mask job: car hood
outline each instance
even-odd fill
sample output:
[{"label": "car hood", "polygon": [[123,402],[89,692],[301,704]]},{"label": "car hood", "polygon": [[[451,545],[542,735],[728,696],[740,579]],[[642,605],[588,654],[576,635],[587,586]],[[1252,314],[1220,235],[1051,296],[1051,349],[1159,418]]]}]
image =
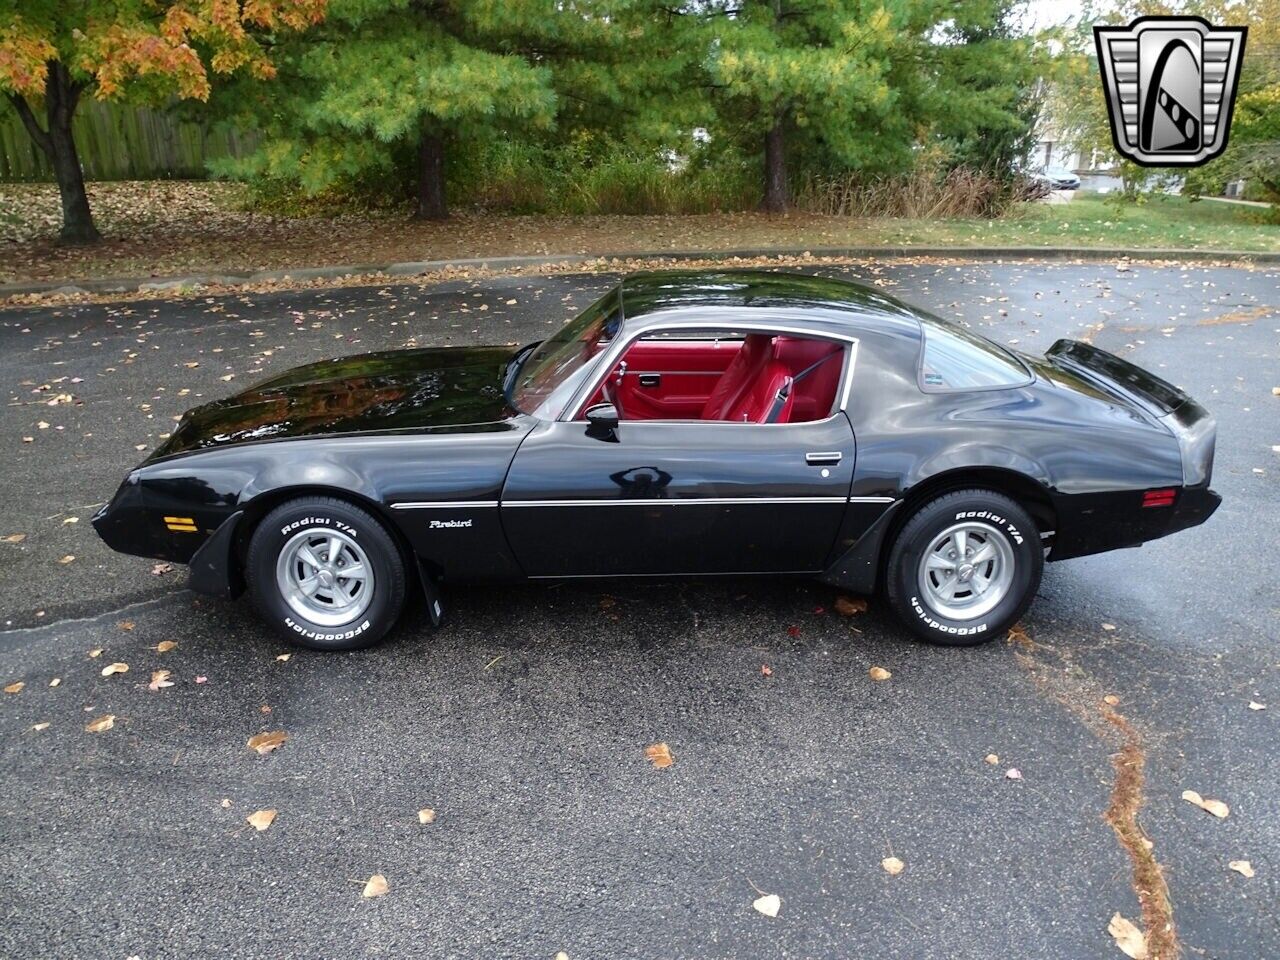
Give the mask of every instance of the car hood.
[{"label": "car hood", "polygon": [[500,422],[516,415],[505,399],[503,385],[512,350],[507,347],[450,347],[401,350],[334,359],[297,367],[225,399],[214,401],[186,412],[172,436],[147,461],[222,445],[322,435],[476,427]]}]

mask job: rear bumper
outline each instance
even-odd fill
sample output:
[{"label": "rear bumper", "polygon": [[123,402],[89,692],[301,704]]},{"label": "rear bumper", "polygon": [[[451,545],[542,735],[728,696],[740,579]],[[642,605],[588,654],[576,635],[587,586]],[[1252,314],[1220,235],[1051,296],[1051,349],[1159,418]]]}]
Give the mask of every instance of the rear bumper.
[{"label": "rear bumper", "polygon": [[1221,496],[1206,487],[1185,488],[1181,491],[1173,509],[1173,513],[1166,528],[1161,536],[1170,534],[1202,524],[1215,512],[1222,502]]},{"label": "rear bumper", "polygon": [[1114,550],[1135,547],[1203,523],[1215,512],[1221,502],[1221,497],[1205,485],[1178,488],[1173,506],[1142,507],[1143,491],[1081,495],[1062,499],[1057,504],[1059,526],[1049,560],[1062,560]]}]

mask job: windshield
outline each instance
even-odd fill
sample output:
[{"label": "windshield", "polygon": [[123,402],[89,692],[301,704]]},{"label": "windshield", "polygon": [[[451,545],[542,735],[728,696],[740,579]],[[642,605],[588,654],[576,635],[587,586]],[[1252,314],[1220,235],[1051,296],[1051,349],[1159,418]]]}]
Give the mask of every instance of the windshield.
[{"label": "windshield", "polygon": [[616,287],[552,336],[538,345],[521,366],[512,395],[513,405],[521,411],[547,419],[558,419],[575,390],[588,373],[593,361],[616,335],[621,323],[620,297]]}]

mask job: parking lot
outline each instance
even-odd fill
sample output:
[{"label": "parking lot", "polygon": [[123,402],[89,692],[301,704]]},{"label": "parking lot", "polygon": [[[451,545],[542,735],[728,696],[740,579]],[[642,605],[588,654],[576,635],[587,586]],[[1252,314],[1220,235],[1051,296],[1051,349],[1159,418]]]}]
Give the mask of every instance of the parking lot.
[{"label": "parking lot", "polygon": [[[328,655],[290,649],[259,624],[248,605],[199,598],[183,589],[184,571],[110,553],[87,520],[184,408],[305,361],[408,344],[524,343],[542,337],[609,286],[608,275],[495,279],[0,310],[0,380],[6,391],[0,520],[0,686],[23,686],[0,697],[0,956],[57,958],[363,956],[638,958],[1120,956],[1106,930],[1111,916],[1161,918],[1188,958],[1264,958],[1280,943],[1280,739],[1280,585],[1280,269],[1143,264],[940,261],[918,258],[821,270],[870,282],[1022,350],[1042,351],[1060,336],[1086,337],[1183,386],[1219,418],[1215,487],[1225,502],[1208,524],[1138,549],[1049,565],[1022,635],[965,651],[917,645],[871,599],[866,612],[841,616],[832,589],[801,580],[620,581],[450,590],[448,624],[436,632],[420,611],[373,651]],[[288,740],[262,757],[245,746],[252,734],[282,730]],[[1188,788],[1230,806],[1220,820],[1180,798]],[[667,742],[675,763],[657,770],[644,748]],[[751,909],[765,892],[782,898],[775,919]],[[371,875],[387,877],[385,897],[360,896]],[[278,813],[259,833],[244,819],[261,808]],[[169,670],[173,687],[148,689],[154,670]],[[85,724],[110,714],[112,728],[90,734]],[[1227,867],[1248,859],[1251,879]]]}]

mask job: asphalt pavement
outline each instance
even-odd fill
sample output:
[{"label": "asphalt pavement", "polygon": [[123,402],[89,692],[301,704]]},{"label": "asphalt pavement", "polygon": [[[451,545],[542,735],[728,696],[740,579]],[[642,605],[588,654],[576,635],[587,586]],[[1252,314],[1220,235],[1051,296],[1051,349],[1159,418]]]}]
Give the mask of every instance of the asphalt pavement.
[{"label": "asphalt pavement", "polygon": [[[1106,816],[1118,800],[1116,756],[1144,765],[1137,824],[1160,866],[1184,957],[1274,957],[1280,938],[1280,665],[1276,563],[1280,517],[1280,271],[1272,268],[904,260],[822,271],[861,278],[1021,349],[1042,350],[1059,336],[1088,337],[1184,386],[1219,417],[1215,486],[1225,503],[1207,525],[1134,550],[1049,565],[1022,639],[960,651],[917,645],[872,600],[866,613],[841,617],[832,590],[809,582],[740,580],[581,583],[450,590],[450,623],[434,631],[419,610],[380,648],[345,655],[294,651],[258,624],[248,604],[200,599],[183,589],[184,571],[110,553],[87,520],[186,407],[298,364],[339,354],[412,345],[538,340],[609,286],[608,275],[494,279],[0,311],[0,381],[6,390],[0,487],[0,686],[24,685],[0,700],[0,956],[29,958],[324,957],[817,958],[1121,957],[1106,929],[1115,912],[1142,924],[1131,856]],[[265,757],[246,749],[249,736],[280,729],[289,739]],[[1231,807],[1221,820],[1180,798],[1188,788]],[[644,749],[667,742],[676,762],[656,770]],[[782,898],[775,919],[751,909],[765,892]],[[387,877],[385,897],[360,896],[372,874]],[[278,814],[261,833],[244,818],[262,808]],[[153,670],[169,670],[173,687],[147,689]],[[84,726],[107,715],[114,726],[92,734]],[[1227,867],[1248,859],[1251,879]]]}]

